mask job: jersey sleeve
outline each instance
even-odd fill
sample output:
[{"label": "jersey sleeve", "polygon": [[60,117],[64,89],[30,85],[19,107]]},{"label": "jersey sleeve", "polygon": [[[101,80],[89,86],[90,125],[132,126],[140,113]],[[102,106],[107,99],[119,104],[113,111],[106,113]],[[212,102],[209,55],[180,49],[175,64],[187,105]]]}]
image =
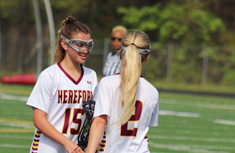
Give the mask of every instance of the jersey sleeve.
[{"label": "jersey sleeve", "polygon": [[48,113],[51,98],[52,88],[52,79],[49,74],[44,71],[39,75],[37,82],[34,87],[32,92],[26,104],[27,105],[31,107],[33,107],[41,110],[47,113]]},{"label": "jersey sleeve", "polygon": [[152,99],[152,105],[153,105],[152,107],[153,109],[151,118],[149,126],[158,126],[158,122],[159,110],[159,98],[158,91],[156,90],[154,91],[157,91],[151,94],[154,95]]},{"label": "jersey sleeve", "polygon": [[96,105],[95,106],[94,117],[100,116],[102,115],[106,115],[110,116],[111,109],[110,106],[110,95],[109,97],[110,93],[109,94],[110,90],[108,89],[107,82],[105,82],[104,77],[100,82],[98,86],[98,91],[96,95],[95,96]]},{"label": "jersey sleeve", "polygon": [[[93,94],[93,95],[94,96],[97,94],[98,90],[98,80],[97,75],[94,70],[94,76],[93,74],[94,81],[94,85],[92,90]],[[93,97],[93,100],[95,98]]]}]

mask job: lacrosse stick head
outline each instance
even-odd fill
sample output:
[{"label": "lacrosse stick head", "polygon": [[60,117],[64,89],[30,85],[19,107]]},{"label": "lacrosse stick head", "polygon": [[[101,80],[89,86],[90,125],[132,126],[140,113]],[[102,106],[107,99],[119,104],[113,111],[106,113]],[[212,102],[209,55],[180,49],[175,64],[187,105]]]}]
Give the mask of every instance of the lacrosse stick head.
[{"label": "lacrosse stick head", "polygon": [[83,110],[86,115],[86,117],[89,119],[87,120],[91,120],[93,117],[95,105],[95,101],[93,100],[89,100],[85,102],[84,102],[82,106]]},{"label": "lacrosse stick head", "polygon": [[87,146],[89,135],[90,128],[94,112],[95,105],[95,101],[91,100],[87,100],[89,101],[84,102],[82,106],[83,110],[86,115],[86,118],[83,124],[79,134],[78,137],[78,145],[83,149],[81,150],[85,150],[85,149]]}]

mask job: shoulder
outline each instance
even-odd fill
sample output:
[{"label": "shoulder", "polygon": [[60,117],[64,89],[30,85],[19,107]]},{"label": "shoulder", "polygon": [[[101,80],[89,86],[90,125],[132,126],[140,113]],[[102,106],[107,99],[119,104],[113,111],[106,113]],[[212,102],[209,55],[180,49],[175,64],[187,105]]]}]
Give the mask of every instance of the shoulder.
[{"label": "shoulder", "polygon": [[112,87],[110,86],[115,87],[118,85],[119,85],[121,80],[120,79],[120,75],[112,75],[110,76],[106,76],[101,79],[99,83],[100,86],[107,86]]},{"label": "shoulder", "polygon": [[96,82],[95,85],[98,85],[98,80],[97,75],[95,71],[89,68],[82,66],[83,67],[84,75],[83,73],[83,78],[87,78],[89,81]]},{"label": "shoulder", "polygon": [[106,76],[101,79],[100,82],[101,83],[106,83],[109,82],[107,83],[113,82],[113,83],[119,80],[120,80],[120,75],[109,75],[111,76]]},{"label": "shoulder", "polygon": [[54,64],[50,66],[42,71],[39,76],[38,76],[36,85],[38,86],[38,85],[47,87],[51,85],[52,85],[53,81],[57,80],[58,75],[59,76],[58,72],[59,68],[57,65],[58,64]]},{"label": "shoulder", "polygon": [[84,71],[84,75],[90,75],[88,74],[95,75],[96,75],[96,73],[93,69],[83,66],[82,66]]},{"label": "shoulder", "polygon": [[44,79],[49,77],[49,78],[53,76],[55,72],[55,70],[56,72],[58,68],[57,64],[54,64],[45,69],[41,72],[39,78],[43,78]]},{"label": "shoulder", "polygon": [[112,52],[109,52],[107,56],[108,57],[112,56]]},{"label": "shoulder", "polygon": [[156,87],[155,87],[148,81],[144,78],[141,77],[140,80],[140,82],[139,82],[142,88],[144,88],[146,92],[149,92],[154,93],[158,95],[158,91]]},{"label": "shoulder", "polygon": [[112,58],[110,59],[116,58],[120,58],[120,55],[116,53],[110,52],[109,53],[107,56],[107,58]]},{"label": "shoulder", "polygon": [[99,91],[103,91],[98,93],[103,94],[105,93],[109,95],[110,95],[114,92],[112,91],[116,91],[116,90],[120,84],[120,79],[119,75],[114,75],[110,76],[107,76],[102,78],[99,83],[98,88]]}]

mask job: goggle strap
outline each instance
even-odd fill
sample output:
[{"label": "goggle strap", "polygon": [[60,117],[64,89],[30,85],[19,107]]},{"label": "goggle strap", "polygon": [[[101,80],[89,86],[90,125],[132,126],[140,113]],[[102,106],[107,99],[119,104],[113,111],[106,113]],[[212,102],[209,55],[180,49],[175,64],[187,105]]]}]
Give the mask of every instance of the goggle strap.
[{"label": "goggle strap", "polygon": [[[137,48],[140,55],[141,54],[148,54],[152,51],[149,49],[145,49]],[[126,50],[127,47],[125,46],[120,47],[124,50]]]},{"label": "goggle strap", "polygon": [[61,36],[61,40],[62,39],[68,43],[70,43],[70,40],[65,37],[61,34],[60,38]]}]

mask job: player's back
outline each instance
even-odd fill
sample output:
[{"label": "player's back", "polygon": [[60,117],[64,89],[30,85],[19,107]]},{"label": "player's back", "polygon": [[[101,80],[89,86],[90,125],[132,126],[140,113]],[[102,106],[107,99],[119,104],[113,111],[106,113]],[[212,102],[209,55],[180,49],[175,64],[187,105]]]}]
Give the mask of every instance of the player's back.
[{"label": "player's back", "polygon": [[126,153],[124,152],[132,153],[130,152],[136,153],[141,152],[141,153],[145,152],[149,152],[148,147],[148,140],[146,139],[146,135],[150,126],[158,126],[158,92],[155,87],[154,87],[147,81],[143,78],[139,79],[135,108],[134,109],[133,114],[130,119],[127,123],[123,125],[115,124],[121,116],[121,108],[117,100],[116,95],[118,92],[117,88],[119,87],[121,81],[119,75],[115,75],[103,78],[100,83],[104,87],[107,92],[109,99],[105,98],[103,99],[109,101],[109,104],[105,103],[109,106],[104,106],[109,109],[107,113],[108,119],[106,130],[106,144],[104,152],[113,152],[111,153],[119,152]]}]

